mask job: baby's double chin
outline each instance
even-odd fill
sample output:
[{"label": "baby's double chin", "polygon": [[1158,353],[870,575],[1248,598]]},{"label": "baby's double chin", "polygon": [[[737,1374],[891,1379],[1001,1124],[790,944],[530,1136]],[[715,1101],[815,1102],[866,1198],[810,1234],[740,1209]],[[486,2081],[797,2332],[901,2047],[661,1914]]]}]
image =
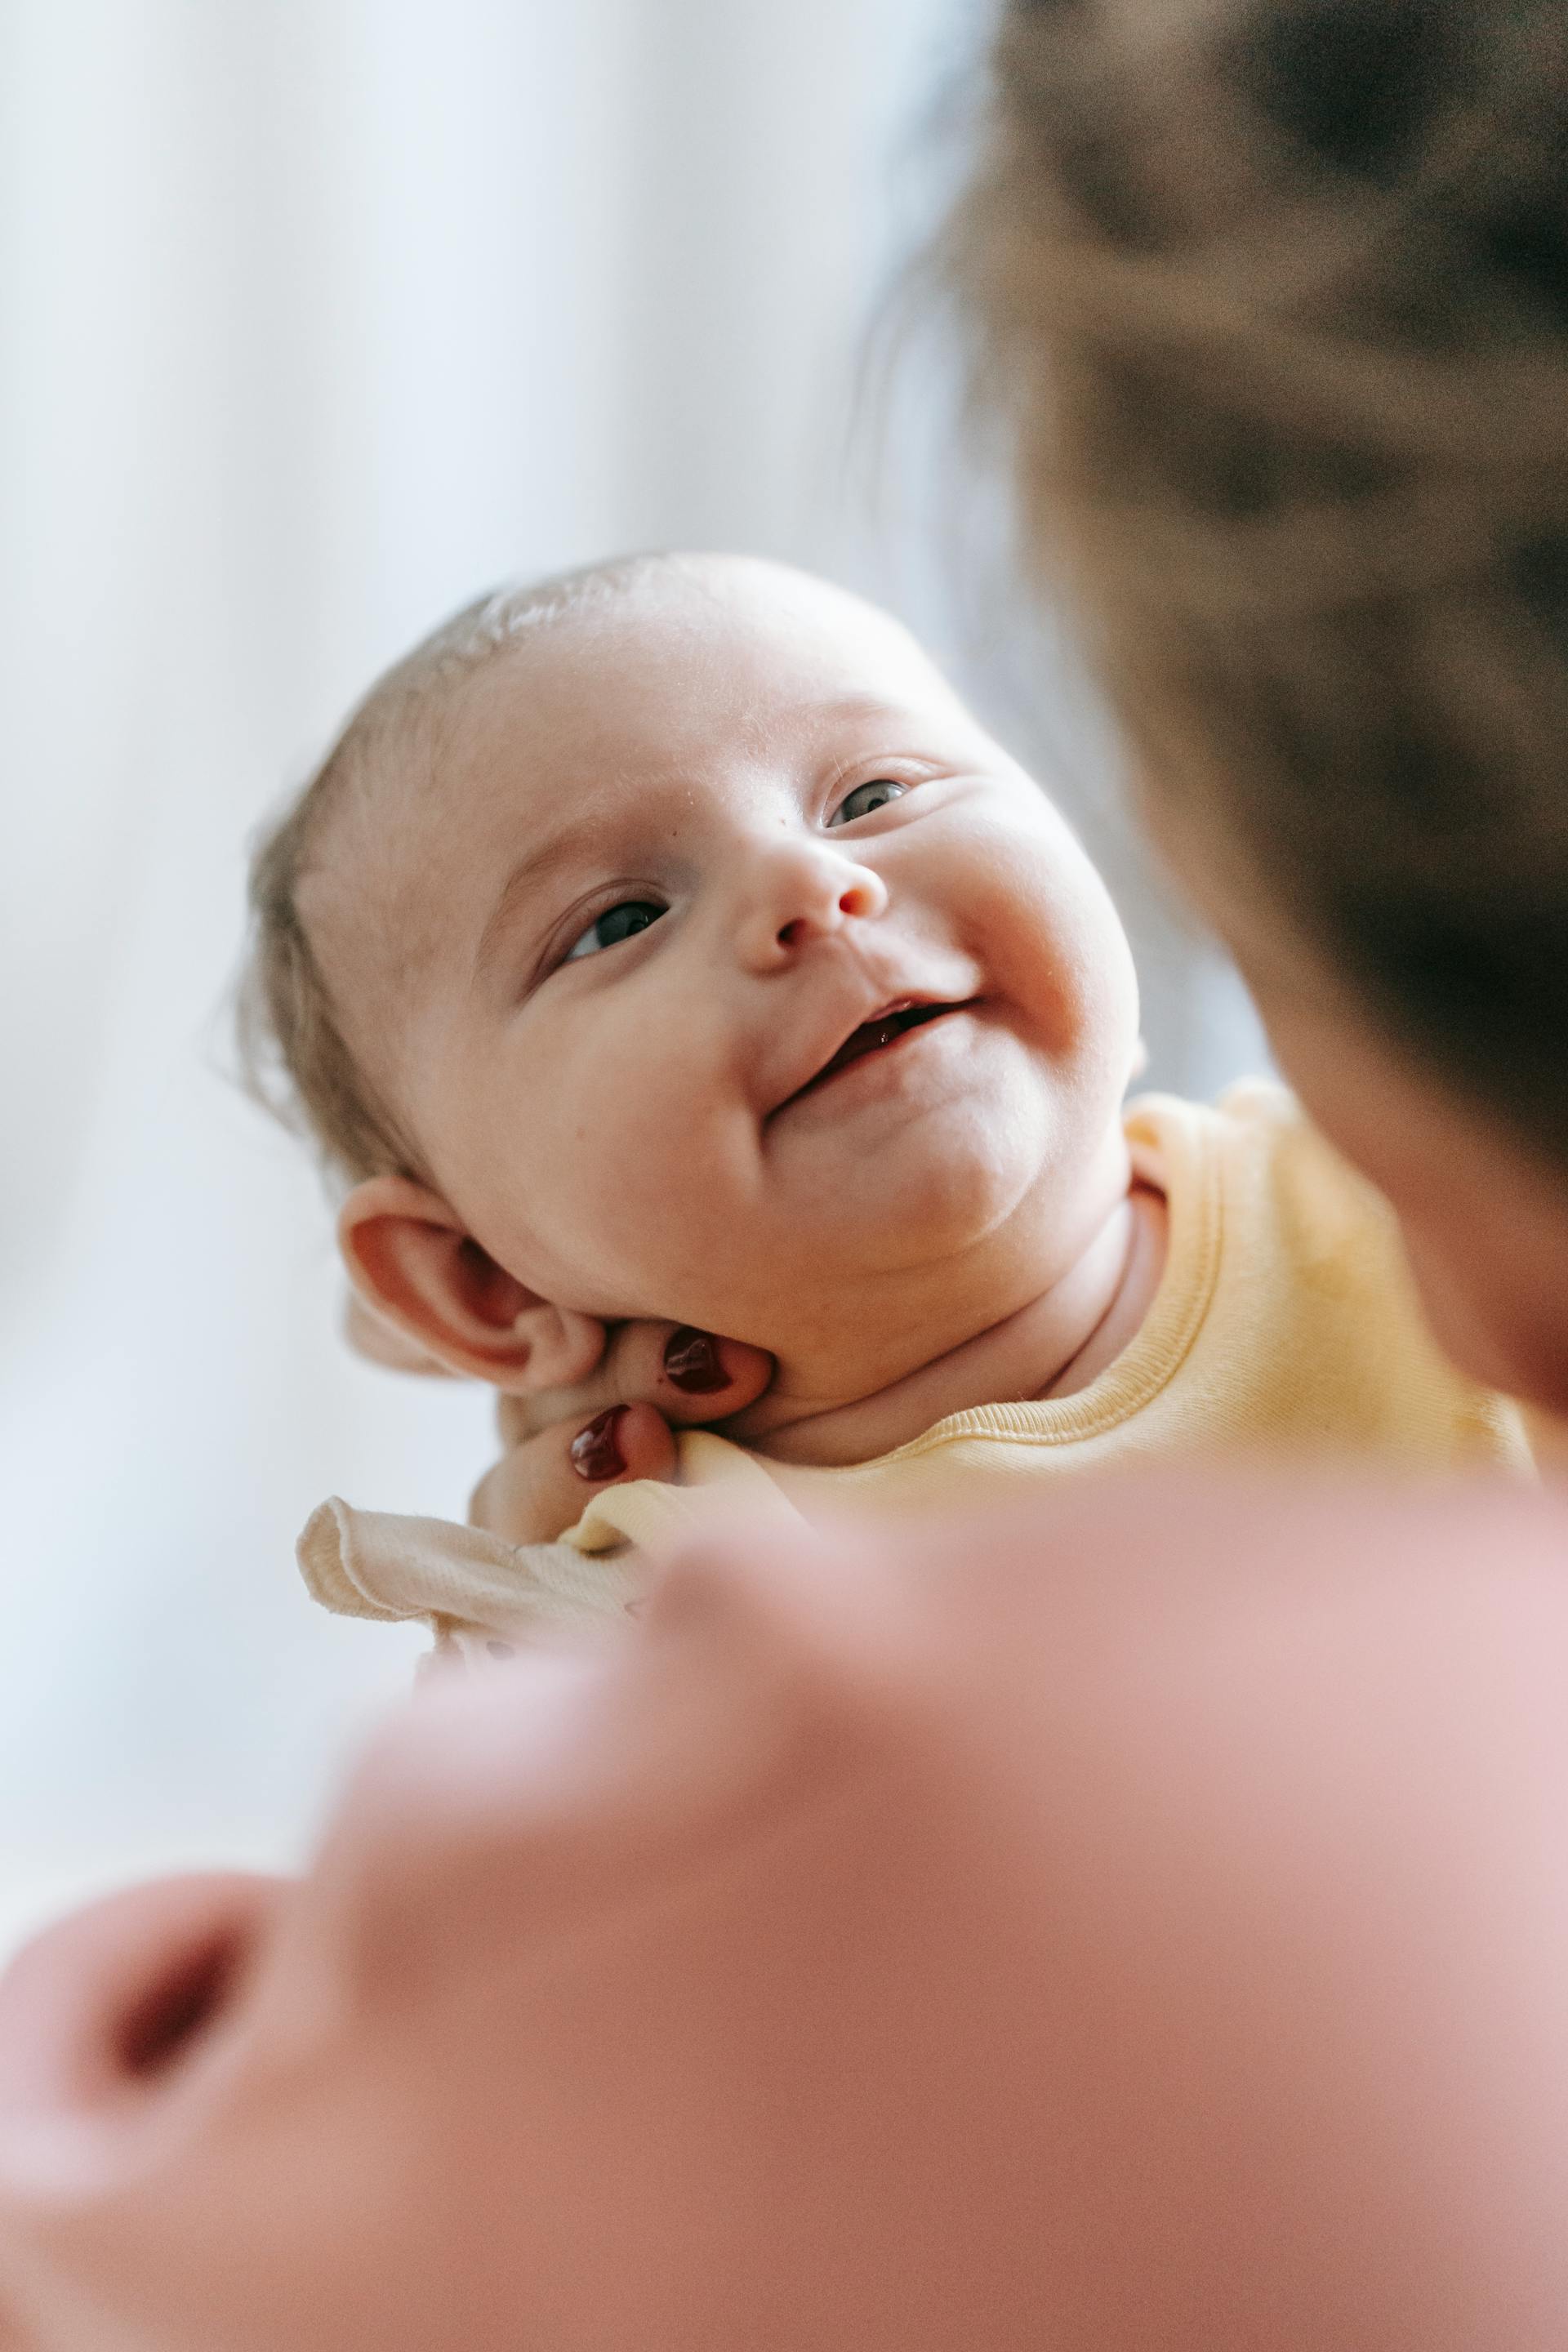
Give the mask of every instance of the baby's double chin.
[{"label": "baby's double chin", "polygon": [[[978,1328],[973,1313],[943,1334],[929,1323],[903,1319],[879,1355],[866,1350],[862,1332],[855,1367],[841,1349],[822,1359],[781,1357],[773,1385],[758,1402],[726,1425],[727,1433],[772,1458],[805,1466],[833,1466],[866,1462],[916,1438],[942,1418],[980,1405],[1039,1396],[1056,1381],[1091,1339],[1119,1295],[1134,1234],[1126,1195],[1110,1204],[1081,1252],[1047,1289],[1034,1283],[993,1298]],[[931,1352],[909,1360],[910,1329],[924,1330]]]},{"label": "baby's double chin", "polygon": [[912,1440],[947,1414],[994,1398],[998,1391],[988,1380],[963,1378],[954,1361],[975,1345],[973,1338],[929,1361],[868,1375],[851,1388],[841,1381],[831,1391],[804,1369],[783,1364],[768,1394],[727,1426],[727,1432],[772,1459],[808,1466],[835,1466],[866,1462]]}]

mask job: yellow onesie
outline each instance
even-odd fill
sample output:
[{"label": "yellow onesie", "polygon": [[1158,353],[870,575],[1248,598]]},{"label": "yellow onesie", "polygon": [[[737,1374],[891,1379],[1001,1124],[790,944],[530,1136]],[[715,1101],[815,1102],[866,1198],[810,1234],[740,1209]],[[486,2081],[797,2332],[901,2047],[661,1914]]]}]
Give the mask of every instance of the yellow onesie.
[{"label": "yellow onesie", "polygon": [[1428,1337],[1388,1206],[1315,1135],[1283,1088],[1249,1081],[1209,1108],[1152,1095],[1130,1106],[1125,1125],[1136,1168],[1168,1201],[1167,1259],[1156,1296],[1136,1338],[1089,1387],[1061,1399],[987,1404],[952,1415],[885,1456],[851,1467],[805,1469],[774,1464],[706,1431],[679,1435],[676,1482],[641,1481],[604,1490],[561,1544],[514,1549],[476,1530],[351,1511],[337,1500],[321,1507],[300,1538],[300,1563],[315,1596],[338,1612],[384,1618],[429,1617],[440,1638],[468,1653],[504,1650],[534,1628],[622,1610],[640,1588],[639,1562],[668,1549],[721,1504],[768,1518],[955,1511],[1016,1498],[1059,1476],[1171,1459],[1359,1457],[1417,1474],[1489,1470],[1534,1475],[1520,1410],[1454,1371]]}]

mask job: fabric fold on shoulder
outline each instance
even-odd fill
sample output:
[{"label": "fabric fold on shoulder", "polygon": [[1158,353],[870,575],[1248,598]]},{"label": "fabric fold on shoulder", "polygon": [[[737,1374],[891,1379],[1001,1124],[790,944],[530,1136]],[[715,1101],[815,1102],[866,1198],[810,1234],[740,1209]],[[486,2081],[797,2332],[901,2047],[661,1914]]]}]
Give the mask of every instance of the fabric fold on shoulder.
[{"label": "fabric fold on shoulder", "polygon": [[453,1629],[470,1627],[524,1639],[531,1629],[543,1636],[591,1626],[623,1614],[642,1589],[634,1561],[604,1554],[591,1558],[563,1542],[514,1547],[479,1528],[436,1518],[359,1510],[333,1496],[315,1510],[297,1542],[297,1556],[306,1586],[315,1600],[334,1613],[384,1622],[428,1620]]}]

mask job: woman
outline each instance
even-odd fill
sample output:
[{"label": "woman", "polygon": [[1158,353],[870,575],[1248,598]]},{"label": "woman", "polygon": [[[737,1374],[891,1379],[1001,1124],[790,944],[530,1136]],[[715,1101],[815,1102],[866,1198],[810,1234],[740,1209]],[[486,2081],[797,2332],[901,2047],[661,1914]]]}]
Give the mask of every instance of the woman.
[{"label": "woman", "polygon": [[1567,1098],[1562,1049],[1568,1028],[1568,19],[1548,0],[1497,10],[1458,0],[1294,0],[1202,9],[1106,4],[1018,8],[1001,43],[995,151],[960,229],[963,260],[1017,426],[1022,515],[1035,548],[1064,555],[1140,762],[1146,816],[1178,875],[1234,949],[1288,1072],[1324,1129],[1394,1200],[1439,1336],[1472,1371],[1554,1412],[1568,1411]]},{"label": "woman", "polygon": [[[1557,2347],[1568,2337],[1568,1883],[1560,1792],[1568,1780],[1568,1517],[1556,1496],[1318,1494],[1185,1483],[1082,1493],[972,1554],[963,1530],[710,1559],[669,1580],[627,1654],[521,1668],[478,1696],[439,1693],[378,1743],[298,1886],[226,1882],[145,1890],[58,1929],[21,1961],[0,2004],[0,2347],[264,2348],[886,2347]],[[1567,289],[1568,36],[1555,8],[1407,0],[1033,1],[1003,34],[995,152],[955,245],[1017,418],[1025,509],[1042,556],[1063,548],[1142,757],[1151,821],[1253,978],[1286,1064],[1325,1126],[1390,1192],[1452,1349],[1546,1411],[1568,1407],[1568,1082],[1562,1071],[1568,877],[1559,754],[1568,689]],[[592,1396],[661,1395],[658,1333],[630,1333]],[[511,1459],[523,1491],[570,1475],[571,1420]]]}]

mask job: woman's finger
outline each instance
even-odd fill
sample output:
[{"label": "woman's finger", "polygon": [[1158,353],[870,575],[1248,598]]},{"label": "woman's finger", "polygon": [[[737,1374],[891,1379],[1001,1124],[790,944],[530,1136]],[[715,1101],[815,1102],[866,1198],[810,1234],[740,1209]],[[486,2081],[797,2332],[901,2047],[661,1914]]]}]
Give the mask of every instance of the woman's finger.
[{"label": "woman's finger", "polygon": [[580,1416],[563,1422],[512,1446],[481,1480],[469,1503],[469,1521],[513,1544],[555,1540],[577,1522],[595,1494],[612,1485],[647,1477],[668,1477],[675,1465],[675,1441],[661,1415],[646,1402],[614,1403],[584,1420]]},{"label": "woman's finger", "polygon": [[602,1360],[590,1380],[577,1388],[502,1397],[497,1412],[503,1444],[516,1446],[561,1422],[582,1423],[614,1404],[650,1404],[668,1421],[679,1426],[721,1421],[750,1405],[766,1388],[773,1374],[773,1360],[763,1351],[739,1342],[668,1322],[637,1321],[622,1324],[612,1332]]},{"label": "woman's finger", "polygon": [[679,1426],[722,1421],[753,1402],[769,1386],[774,1369],[773,1359],[763,1350],[689,1327],[645,1322],[624,1323],[612,1334],[602,1370],[616,1396],[654,1405],[667,1420]]}]

